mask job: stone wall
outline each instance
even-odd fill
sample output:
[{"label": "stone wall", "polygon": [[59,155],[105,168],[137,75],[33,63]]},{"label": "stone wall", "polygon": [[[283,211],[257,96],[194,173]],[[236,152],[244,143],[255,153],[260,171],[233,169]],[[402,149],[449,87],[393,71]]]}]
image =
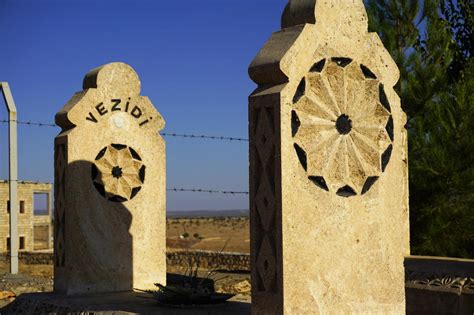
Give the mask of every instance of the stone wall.
[{"label": "stone wall", "polygon": [[[439,257],[410,256],[405,259],[406,291],[407,314],[435,314],[438,310],[442,310],[441,314],[471,314],[474,309],[474,260]],[[199,259],[201,268],[215,268],[228,271],[250,271],[250,255],[241,253],[207,251],[167,252],[167,266],[186,266],[190,257],[194,265]],[[21,262],[28,264],[53,264],[53,253],[21,252],[19,256]],[[7,253],[0,253],[0,261],[8,261]]]},{"label": "stone wall", "polygon": [[211,251],[196,251],[198,250],[186,252],[184,251],[172,252],[167,252],[167,264],[173,266],[187,266],[190,258],[194,267],[199,260],[200,268],[214,269],[232,271],[239,271],[243,270],[246,271],[250,270],[250,255],[242,253],[219,252]]},{"label": "stone wall", "polygon": [[[186,266],[190,256],[194,264],[195,263],[200,260],[200,268],[218,268],[216,269],[231,271],[250,270],[250,255],[241,253],[218,252],[210,251],[191,251],[187,252],[182,251],[178,252],[167,252],[167,264],[171,266]],[[19,257],[20,261],[26,264],[53,264],[53,253],[27,252],[20,252]],[[0,253],[0,260],[5,261],[9,258],[7,253]]]},{"label": "stone wall", "polygon": [[[22,181],[18,181],[18,201],[19,205],[18,224],[18,231],[19,237],[23,239],[23,247],[18,250],[30,251],[34,250],[34,226],[47,226],[51,231],[51,220],[50,215],[34,215],[34,193],[43,193],[50,194],[52,189],[52,184],[48,183],[41,183]],[[0,181],[0,252],[7,252],[7,239],[9,236],[9,222],[10,218],[8,208],[7,208],[9,197],[9,186],[7,181]]]},{"label": "stone wall", "polygon": [[[53,263],[53,253],[51,252],[20,252],[19,255],[19,259],[22,263],[30,265],[37,265],[41,264],[48,265],[52,265]],[[9,253],[5,252],[4,253],[0,253],[0,261],[9,261],[9,256],[8,258]]]},{"label": "stone wall", "polygon": [[474,313],[474,260],[439,257],[411,256],[405,259],[405,284],[407,307],[406,314],[468,314],[470,315]]}]

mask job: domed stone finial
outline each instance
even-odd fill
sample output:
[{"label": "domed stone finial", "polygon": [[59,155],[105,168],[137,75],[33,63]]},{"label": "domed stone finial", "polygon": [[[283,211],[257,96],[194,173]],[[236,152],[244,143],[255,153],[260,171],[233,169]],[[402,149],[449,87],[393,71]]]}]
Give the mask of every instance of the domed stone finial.
[{"label": "domed stone finial", "polygon": [[362,0],[327,0],[323,1],[311,0],[289,0],[284,10],[281,20],[281,25],[282,29],[304,24],[322,24],[334,30],[335,28],[344,29],[351,31],[360,32],[362,27],[365,32],[367,29],[367,18],[365,8]]},{"label": "domed stone finial", "polygon": [[114,62],[93,69],[88,72],[84,78],[83,83],[83,89],[85,90],[90,88],[115,90],[119,88],[124,93],[130,95],[138,95],[140,92],[140,81],[138,75],[132,67],[127,64],[120,62]]},{"label": "domed stone finial", "polygon": [[113,62],[95,68],[89,71],[85,76],[83,80],[83,91],[76,93],[71,99],[56,115],[56,123],[65,130],[84,124],[100,124],[105,118],[114,127],[127,130],[133,126],[142,129],[149,129],[149,132],[153,134],[164,127],[164,120],[147,97],[140,95],[141,85],[139,77],[133,68],[127,64],[120,62]]},{"label": "domed stone finial", "polygon": [[315,10],[316,6],[316,0],[290,0],[286,6],[283,13],[281,20],[281,28],[287,28],[296,25],[310,23],[308,24],[315,24],[316,20],[316,14]]}]

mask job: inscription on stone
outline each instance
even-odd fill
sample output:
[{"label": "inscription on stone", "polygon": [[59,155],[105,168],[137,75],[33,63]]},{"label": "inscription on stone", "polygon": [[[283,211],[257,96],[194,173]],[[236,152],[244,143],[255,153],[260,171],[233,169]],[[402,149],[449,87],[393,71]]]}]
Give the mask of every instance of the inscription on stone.
[{"label": "inscription on stone", "polygon": [[101,102],[94,106],[94,111],[89,112],[85,119],[93,123],[97,123],[101,116],[105,116],[114,112],[124,112],[129,114],[136,120],[140,127],[150,122],[153,118],[152,116],[146,117],[143,110],[137,105],[130,105],[134,103],[130,97],[123,101],[120,99],[112,99],[105,102]]}]

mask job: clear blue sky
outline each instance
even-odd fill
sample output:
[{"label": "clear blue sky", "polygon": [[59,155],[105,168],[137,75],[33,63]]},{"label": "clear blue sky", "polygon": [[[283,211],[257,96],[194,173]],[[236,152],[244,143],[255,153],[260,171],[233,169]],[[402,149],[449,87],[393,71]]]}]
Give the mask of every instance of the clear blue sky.
[{"label": "clear blue sky", "polygon": [[[53,122],[55,114],[75,92],[81,90],[83,77],[88,70],[105,63],[120,61],[130,64],[140,75],[142,83],[142,95],[148,96],[166,120],[165,132],[197,133],[247,138],[247,97],[256,86],[248,77],[247,68],[252,59],[271,34],[279,29],[280,17],[287,0],[189,0],[185,1],[141,0],[115,1],[95,0],[0,0],[0,81],[9,81],[18,110],[19,120]],[[198,141],[167,137],[167,187],[195,187],[232,190],[248,190],[248,142]],[[19,177],[24,180],[53,182],[53,139],[60,129],[31,127],[19,125]],[[218,209],[248,209],[248,198],[244,196],[211,195],[195,193],[167,193],[167,210]],[[0,125],[0,178],[7,178],[7,125]],[[0,120],[7,117],[2,98],[0,102]]]}]

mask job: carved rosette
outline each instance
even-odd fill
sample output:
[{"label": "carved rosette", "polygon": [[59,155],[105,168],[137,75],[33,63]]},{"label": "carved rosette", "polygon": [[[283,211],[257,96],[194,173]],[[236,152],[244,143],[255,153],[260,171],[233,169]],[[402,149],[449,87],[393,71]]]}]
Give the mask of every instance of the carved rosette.
[{"label": "carved rosette", "polygon": [[138,153],[132,148],[122,144],[111,144],[100,151],[96,157],[91,169],[93,183],[99,193],[110,201],[119,202],[123,202],[134,198],[141,189],[145,178],[145,165],[143,165],[142,160]]},{"label": "carved rosette", "polygon": [[292,132],[295,152],[310,181],[323,190],[333,192],[340,196],[348,197],[366,193],[384,172],[390,159],[394,136],[391,109],[383,85],[369,68],[349,58],[340,57],[323,59],[315,63],[301,80],[293,99],[292,122]]}]

